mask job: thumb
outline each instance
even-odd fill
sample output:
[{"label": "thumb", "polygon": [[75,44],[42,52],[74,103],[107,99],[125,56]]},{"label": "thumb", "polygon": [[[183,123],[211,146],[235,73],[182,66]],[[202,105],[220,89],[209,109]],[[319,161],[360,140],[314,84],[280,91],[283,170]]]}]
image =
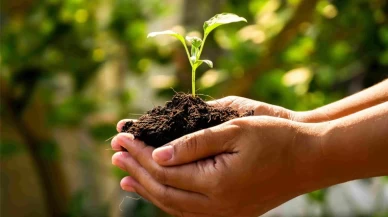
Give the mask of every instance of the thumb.
[{"label": "thumb", "polygon": [[240,126],[229,124],[223,124],[215,127],[198,131],[175,140],[166,145],[154,150],[152,154],[153,159],[160,165],[165,166],[169,166],[180,165],[188,163],[227,152],[233,152],[236,144],[232,141],[236,140],[237,136],[240,131]]}]

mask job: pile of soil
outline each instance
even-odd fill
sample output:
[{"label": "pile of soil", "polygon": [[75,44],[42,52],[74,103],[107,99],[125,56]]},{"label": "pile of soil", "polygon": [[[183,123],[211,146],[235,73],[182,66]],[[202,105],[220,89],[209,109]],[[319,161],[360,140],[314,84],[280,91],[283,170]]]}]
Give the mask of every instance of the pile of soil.
[{"label": "pile of soil", "polygon": [[159,147],[184,135],[192,133],[199,130],[215,126],[235,118],[249,116],[253,116],[253,111],[246,111],[245,113],[241,114],[229,107],[215,107],[209,105],[198,96],[194,97],[190,94],[178,93],[173,96],[172,100],[167,102],[164,107],[159,106],[149,111],[135,122],[131,121],[127,122],[122,128],[122,132],[127,132],[133,134],[135,138],[140,140],[154,147]]}]

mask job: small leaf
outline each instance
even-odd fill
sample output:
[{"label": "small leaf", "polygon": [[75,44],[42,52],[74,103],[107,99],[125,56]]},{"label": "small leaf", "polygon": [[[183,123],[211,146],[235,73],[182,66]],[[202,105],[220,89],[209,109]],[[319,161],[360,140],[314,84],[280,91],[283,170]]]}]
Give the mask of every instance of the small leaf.
[{"label": "small leaf", "polygon": [[189,59],[190,57],[190,56],[184,37],[177,33],[171,30],[167,30],[165,31],[157,32],[153,32],[148,34],[147,38],[152,37],[158,36],[161,35],[168,35],[173,36],[179,40],[183,45],[185,49],[186,53]]},{"label": "small leaf", "polygon": [[209,20],[205,22],[203,28],[204,28],[205,36],[207,35],[213,30],[219,26],[230,23],[236,22],[240,22],[242,21],[247,22],[247,20],[245,18],[237,16],[237,15],[229,13],[221,13],[223,14],[218,14],[213,17]]},{"label": "small leaf", "polygon": [[[192,46],[191,47],[191,57],[190,58],[192,62],[195,62],[197,59],[197,55],[199,51],[198,47]],[[192,59],[193,57],[194,59],[195,60]]]},{"label": "small leaf", "polygon": [[210,68],[213,68],[213,62],[209,60],[200,60],[207,64]]},{"label": "small leaf", "polygon": [[194,55],[190,57],[190,61],[193,65],[194,64],[197,62],[197,59],[195,55]]},{"label": "small leaf", "polygon": [[205,63],[211,68],[213,68],[213,62],[209,60],[200,60],[196,61],[194,65],[196,66],[194,67],[198,67],[204,63]]},{"label": "small leaf", "polygon": [[179,34],[171,30],[165,30],[167,31],[156,32],[152,32],[148,34],[147,38],[153,37],[161,35],[168,35],[173,36],[183,43],[186,47],[186,43],[184,37]]},{"label": "small leaf", "polygon": [[202,39],[198,38],[199,37],[194,37],[186,36],[186,39],[189,43],[190,41],[191,46],[198,48],[202,45]]}]

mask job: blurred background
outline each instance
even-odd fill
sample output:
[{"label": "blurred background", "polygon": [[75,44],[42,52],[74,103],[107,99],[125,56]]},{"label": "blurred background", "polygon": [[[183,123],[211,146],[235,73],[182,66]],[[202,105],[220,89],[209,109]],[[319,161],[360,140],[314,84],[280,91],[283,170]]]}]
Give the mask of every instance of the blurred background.
[{"label": "blurred background", "polygon": [[[1,90],[0,152],[1,198],[0,217],[66,216],[73,217],[168,216],[151,204],[119,189],[119,180],[127,174],[111,166],[110,138],[115,135],[115,125],[119,119],[134,118],[157,105],[161,105],[177,91],[190,92],[190,66],[182,46],[174,38],[164,37],[145,39],[149,32],[170,29],[186,34],[197,35],[202,33],[203,22],[217,13],[231,12],[247,18],[248,23],[238,23],[220,27],[212,33],[202,56],[215,62],[215,69],[200,67],[197,78],[197,86],[204,99],[217,98],[233,94],[247,97],[299,111],[313,109],[337,100],[377,83],[388,76],[388,2],[384,0],[209,0],[184,1],[174,0],[1,0],[0,86]],[[301,196],[269,212],[264,216],[388,216],[388,178],[379,178],[354,181]]]}]

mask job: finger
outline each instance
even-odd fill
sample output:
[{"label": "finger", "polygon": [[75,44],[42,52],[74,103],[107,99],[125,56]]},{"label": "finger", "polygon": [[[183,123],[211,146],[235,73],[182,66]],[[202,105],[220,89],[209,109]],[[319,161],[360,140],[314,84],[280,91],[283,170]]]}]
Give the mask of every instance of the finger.
[{"label": "finger", "polygon": [[177,139],[164,146],[153,151],[152,157],[159,165],[168,166],[180,165],[214,156],[223,153],[231,153],[236,152],[235,150],[236,146],[235,141],[240,133],[241,129],[239,126],[232,124],[230,121],[223,124],[196,132]]},{"label": "finger", "polygon": [[[126,142],[122,144],[128,152],[127,154],[123,153],[113,157],[112,160],[115,165],[120,163],[127,164],[131,162],[127,158],[132,158],[139,163],[142,167],[146,169],[151,176],[158,182],[162,184],[189,191],[201,193],[207,192],[209,190],[210,182],[206,178],[214,172],[213,167],[214,162],[210,159],[206,162],[201,162],[201,164],[188,164],[176,167],[162,167],[153,160],[152,155],[154,148],[150,146],[146,146],[143,142],[129,138]],[[121,168],[129,167],[132,165],[121,165]],[[125,141],[124,138],[120,138],[119,141]],[[207,167],[208,165],[212,167]],[[125,137],[125,135],[121,136]]]},{"label": "finger", "polygon": [[132,178],[133,177],[128,176],[126,177],[124,177],[120,182],[120,186],[121,186],[123,190],[130,192],[132,192],[136,193],[136,191],[134,187],[137,183],[138,185],[137,181]]},{"label": "finger", "polygon": [[208,101],[206,103],[212,106],[214,106],[219,107],[217,106],[223,107],[227,107],[231,105],[231,103],[232,105],[234,100],[235,102],[236,97],[232,96],[227,96],[229,97],[226,97],[219,99]]},{"label": "finger", "polygon": [[251,110],[255,110],[259,104],[258,103],[258,102],[247,98],[234,96],[228,96],[223,98],[207,102],[209,105],[217,107],[230,107],[235,110],[239,112],[245,112]]},{"label": "finger", "polygon": [[[149,197],[151,201],[156,200],[165,207],[171,208],[175,210],[179,210],[183,211],[190,212],[199,208],[206,208],[208,202],[208,198],[200,193],[190,192],[168,186],[163,185],[157,182],[139,163],[132,158],[128,152],[121,152],[119,153],[115,153],[111,160],[115,165],[120,164],[122,165],[118,167],[124,166],[126,171],[130,173],[133,178],[149,193]],[[116,162],[121,160],[124,158],[117,157],[121,155],[125,157],[125,162]],[[137,193],[139,193],[136,188],[134,185],[133,187]]]},{"label": "finger", "polygon": [[125,139],[130,139],[134,140],[134,136],[132,134],[126,133],[120,133],[114,137],[111,142],[111,143],[112,150],[119,151],[126,151],[125,147],[122,146],[123,141],[120,141],[124,138],[121,135],[125,134]]},{"label": "finger", "polygon": [[120,184],[123,190],[131,192],[135,192],[145,199],[151,202],[160,208],[167,213],[168,213],[175,216],[185,216],[200,217],[205,217],[210,215],[203,215],[199,213],[193,212],[185,212],[184,215],[183,215],[182,211],[172,209],[172,208],[166,206],[155,198],[142,186],[132,177],[126,176],[128,177],[124,177],[121,181]]},{"label": "finger", "polygon": [[117,124],[116,128],[117,132],[120,132],[118,133],[122,132],[122,129],[125,124],[130,121],[136,122],[135,121],[137,120],[131,119],[122,119],[124,120],[120,120]]}]

